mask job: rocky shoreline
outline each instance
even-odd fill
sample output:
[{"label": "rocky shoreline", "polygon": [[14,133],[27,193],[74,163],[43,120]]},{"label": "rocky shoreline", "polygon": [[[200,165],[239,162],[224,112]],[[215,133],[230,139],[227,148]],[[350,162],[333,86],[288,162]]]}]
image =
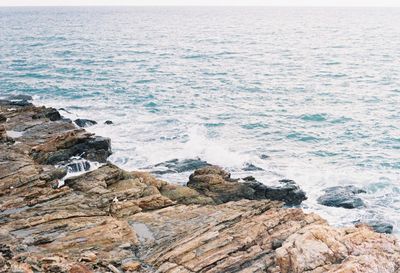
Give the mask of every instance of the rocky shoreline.
[{"label": "rocky shoreline", "polygon": [[[111,140],[94,135],[76,126],[70,119],[64,119],[56,109],[32,106],[27,96],[16,96],[0,102],[0,272],[24,273],[39,272],[63,272],[67,273],[106,272],[118,273],[129,272],[189,273],[196,272],[243,272],[276,272],[288,273],[313,272],[369,272],[373,273],[400,272],[400,247],[396,238],[390,235],[376,233],[367,225],[345,228],[334,228],[316,214],[306,214],[301,209],[284,207],[300,204],[307,196],[292,180],[283,180],[280,187],[268,187],[250,177],[240,180],[232,178],[229,173],[216,166],[205,166],[197,170],[190,176],[187,186],[180,186],[160,180],[145,172],[127,172],[108,162],[107,158],[111,153]],[[99,169],[65,179],[67,165],[71,157],[77,156],[104,164]],[[341,202],[342,206],[353,207],[363,204],[356,199],[356,203]],[[332,195],[320,200],[330,205]],[[80,120],[82,126],[88,124]]]}]

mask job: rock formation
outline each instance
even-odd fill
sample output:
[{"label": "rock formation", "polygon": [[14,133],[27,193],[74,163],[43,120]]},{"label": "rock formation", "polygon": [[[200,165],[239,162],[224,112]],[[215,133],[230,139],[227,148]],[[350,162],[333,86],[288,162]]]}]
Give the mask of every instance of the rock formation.
[{"label": "rock formation", "polygon": [[[393,236],[375,233],[365,225],[348,228],[332,228],[316,214],[306,214],[299,208],[285,208],[282,201],[268,200],[273,198],[295,204],[304,200],[304,194],[292,181],[283,181],[282,187],[276,189],[264,187],[252,179],[248,179],[245,183],[232,179],[228,172],[214,166],[202,168],[193,173],[187,187],[167,183],[144,172],[127,172],[105,161],[111,152],[109,139],[95,136],[82,129],[77,129],[70,120],[62,118],[56,109],[32,106],[26,98],[0,101],[0,272],[24,273],[43,272],[85,273],[94,272],[111,272],[115,273],[132,272],[148,273],[239,272],[243,273],[256,272],[294,273],[307,272],[349,272],[394,273],[400,271],[400,246]],[[59,182],[66,174],[66,169],[57,165],[68,160],[72,155],[104,163],[100,168],[76,177],[65,179],[63,187]]]}]

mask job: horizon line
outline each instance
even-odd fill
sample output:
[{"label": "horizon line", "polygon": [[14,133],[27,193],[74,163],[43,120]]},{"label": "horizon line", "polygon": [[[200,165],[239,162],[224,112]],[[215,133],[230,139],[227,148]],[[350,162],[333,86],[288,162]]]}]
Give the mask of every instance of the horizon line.
[{"label": "horizon line", "polygon": [[367,6],[355,5],[342,6],[328,5],[323,6],[313,5],[297,5],[299,6],[293,5],[244,5],[240,4],[234,5],[217,5],[219,4],[213,5],[181,5],[173,4],[155,5],[157,4],[149,5],[139,5],[131,4],[125,5],[127,4],[121,5],[90,5],[92,4],[84,5],[26,5],[1,5],[0,3],[0,7],[269,7],[292,8],[400,8],[400,6],[385,6],[371,5]]}]

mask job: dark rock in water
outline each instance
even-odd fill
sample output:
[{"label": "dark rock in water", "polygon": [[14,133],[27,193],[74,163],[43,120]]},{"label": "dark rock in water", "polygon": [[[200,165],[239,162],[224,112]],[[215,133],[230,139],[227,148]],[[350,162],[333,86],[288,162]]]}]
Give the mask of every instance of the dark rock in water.
[{"label": "dark rock in water", "polygon": [[280,186],[271,187],[263,184],[257,181],[252,177],[248,177],[246,183],[241,183],[231,178],[229,173],[216,166],[210,166],[195,171],[189,178],[187,186],[196,190],[203,194],[212,198],[217,203],[221,203],[243,199],[267,199],[281,201],[290,206],[295,205],[299,205],[302,201],[307,199],[305,193],[291,180],[282,180]]},{"label": "dark rock in water", "polygon": [[367,223],[371,228],[372,226],[373,230],[379,233],[383,233],[390,234],[393,232],[393,225],[391,224],[379,221],[370,221]]},{"label": "dark rock in water", "polygon": [[285,204],[289,206],[293,206],[300,205],[302,201],[307,199],[305,192],[292,180],[283,179],[279,181],[280,185],[276,186],[268,186],[262,183],[255,181],[247,182],[248,185],[255,190],[255,195],[257,199],[267,199],[281,201],[285,202]]},{"label": "dark rock in water", "polygon": [[32,106],[34,105],[26,100],[6,100],[0,99],[0,105],[9,106],[19,106],[21,107]]},{"label": "dark rock in water", "polygon": [[152,171],[152,173],[159,174],[175,173],[179,173],[191,171],[208,166],[212,165],[208,163],[207,162],[200,159],[201,158],[197,158],[195,159],[183,159],[185,160],[174,159],[170,160],[154,165],[154,167],[159,168],[161,167],[166,169]]},{"label": "dark rock in water", "polygon": [[20,95],[10,95],[8,98],[8,100],[16,100],[27,101],[31,101],[33,100],[32,96],[28,95],[18,94]]},{"label": "dark rock in water", "polygon": [[247,181],[255,181],[256,179],[252,176],[248,176],[243,178],[242,179],[242,180]]},{"label": "dark rock in water", "polygon": [[263,169],[254,165],[255,164],[250,163],[246,163],[245,167],[242,169],[245,171],[262,171]]},{"label": "dark rock in water", "polygon": [[38,162],[53,165],[62,162],[68,161],[71,157],[78,156],[93,161],[104,163],[111,154],[111,139],[97,136],[94,137],[90,134],[80,130],[76,131],[71,131],[48,142],[37,146],[32,149],[32,157]]},{"label": "dark rock in water", "polygon": [[7,121],[7,117],[1,114],[0,115],[0,123],[5,123]]},{"label": "dark rock in water", "polygon": [[74,122],[80,127],[87,127],[92,126],[96,124],[97,124],[97,122],[93,120],[85,119],[76,119]]},{"label": "dark rock in water", "polygon": [[108,120],[103,123],[107,125],[111,125],[114,123],[110,120]]},{"label": "dark rock in water", "polygon": [[62,118],[59,112],[54,108],[45,108],[44,110],[40,112],[33,115],[32,114],[32,119],[38,119],[47,118],[51,121],[57,121],[62,119]]},{"label": "dark rock in water", "polygon": [[353,224],[357,225],[355,226],[366,225],[372,228],[375,232],[387,234],[391,234],[393,231],[393,225],[389,223],[383,221],[377,220],[370,220],[365,222],[359,221],[358,221]]},{"label": "dark rock in water", "polygon": [[260,157],[262,159],[266,159],[271,158],[269,156],[265,154],[261,154]]},{"label": "dark rock in water", "polygon": [[365,190],[349,185],[351,186],[343,186],[331,187],[324,190],[325,194],[318,198],[318,203],[326,206],[335,207],[341,207],[349,209],[357,208],[366,206],[361,198],[356,195],[361,193],[365,193]]}]

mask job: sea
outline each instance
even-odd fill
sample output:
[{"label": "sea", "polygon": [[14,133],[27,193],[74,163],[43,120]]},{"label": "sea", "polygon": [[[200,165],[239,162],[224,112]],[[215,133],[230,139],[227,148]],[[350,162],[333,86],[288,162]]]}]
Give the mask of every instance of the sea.
[{"label": "sea", "polygon": [[[33,96],[35,104],[56,107],[67,118],[86,118],[99,122],[86,130],[112,139],[113,155],[108,159],[124,169],[152,171],[159,177],[172,183],[186,184],[192,166],[206,162],[224,167],[235,177],[253,176],[260,182],[273,185],[280,179],[293,179],[307,193],[308,199],[300,206],[308,212],[317,212],[335,226],[347,226],[359,221],[379,220],[394,225],[394,234],[400,231],[400,8],[290,8],[268,7],[32,7],[4,8],[0,10],[0,95],[25,94]],[[366,193],[359,194],[367,206],[353,209],[328,207],[318,204],[317,200],[327,187],[352,185],[365,189]],[[113,124],[104,124],[109,119]]]}]

